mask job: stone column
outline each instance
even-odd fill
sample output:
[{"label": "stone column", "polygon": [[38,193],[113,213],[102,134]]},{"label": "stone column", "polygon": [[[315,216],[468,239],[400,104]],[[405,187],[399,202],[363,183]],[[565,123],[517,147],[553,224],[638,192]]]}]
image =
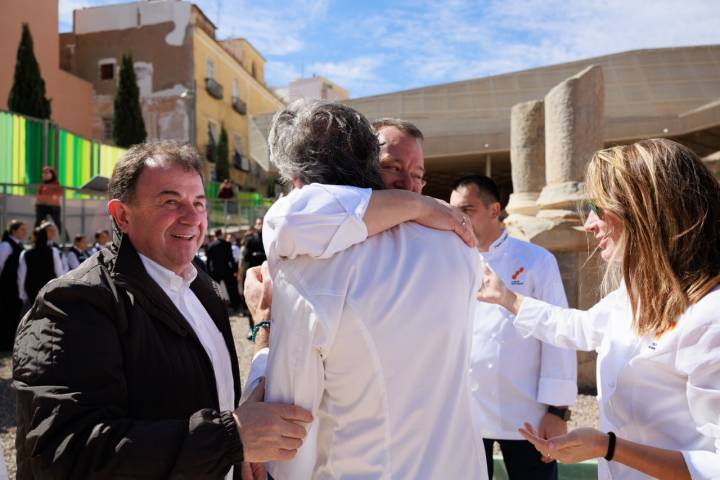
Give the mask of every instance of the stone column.
[{"label": "stone column", "polygon": [[[569,305],[576,308],[587,309],[599,299],[599,290],[602,267],[596,257],[588,262],[588,255],[594,247],[593,239],[583,232],[577,209],[577,203],[585,198],[584,177],[586,166],[595,151],[603,147],[604,92],[602,69],[598,66],[592,66],[554,87],[546,96],[544,102],[545,152],[545,177],[546,183],[537,199],[539,210],[535,216],[511,215],[504,221],[509,233],[545,247],[553,253],[558,261]],[[584,391],[592,391],[595,387],[595,353],[578,352],[578,386]],[[515,138],[512,142],[513,182],[515,189]]]},{"label": "stone column", "polygon": [[536,201],[545,183],[545,120],[544,105],[542,100],[535,100],[517,104],[511,109],[511,130],[510,134],[511,148],[511,165],[513,192],[510,197],[506,210],[510,215],[535,215],[539,208]]},{"label": "stone column", "polygon": [[584,198],[583,182],[586,165],[595,151],[603,147],[604,93],[602,68],[595,65],[589,67],[554,87],[545,98],[546,152],[546,184],[537,201],[543,209],[556,209],[575,208],[576,202]]}]

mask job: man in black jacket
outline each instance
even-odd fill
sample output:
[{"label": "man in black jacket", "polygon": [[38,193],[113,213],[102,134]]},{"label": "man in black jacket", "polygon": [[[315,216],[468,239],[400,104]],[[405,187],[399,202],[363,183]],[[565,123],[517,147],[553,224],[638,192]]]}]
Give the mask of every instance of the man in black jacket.
[{"label": "man in black jacket", "polygon": [[228,292],[231,307],[237,311],[240,305],[240,300],[237,282],[235,275],[237,268],[233,257],[231,244],[225,240],[221,228],[214,231],[216,239],[208,245],[206,250],[208,273],[218,283],[223,282]]},{"label": "man in black jacket", "polygon": [[209,277],[191,264],[207,228],[201,161],[194,148],[170,142],[134,146],[118,161],[110,181],[108,210],[114,220],[114,242],[74,270],[44,287],[19,327],[14,350],[14,386],[17,391],[17,478],[224,478],[232,470],[236,479],[249,473],[248,463],[292,458],[305,435],[304,423],[311,420],[309,412],[293,406],[261,404],[262,391],[258,388],[239,408],[240,384],[237,359],[227,313]]}]

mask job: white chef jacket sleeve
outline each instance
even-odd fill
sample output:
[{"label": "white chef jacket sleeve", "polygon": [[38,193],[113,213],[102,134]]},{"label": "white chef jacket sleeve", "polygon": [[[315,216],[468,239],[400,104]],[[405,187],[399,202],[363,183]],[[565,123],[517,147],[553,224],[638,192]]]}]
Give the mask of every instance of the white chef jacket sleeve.
[{"label": "white chef jacket sleeve", "polygon": [[307,255],[317,258],[328,258],[337,253],[365,240],[368,236],[367,227],[363,219],[373,190],[354,187],[317,184],[311,184],[292,192],[274,204],[264,217],[263,238],[266,253],[269,260],[281,258],[293,258],[299,255]]},{"label": "white chef jacket sleeve", "polygon": [[617,296],[625,293],[616,290],[604,298],[590,309],[586,311],[555,306],[543,301],[528,297],[524,298],[514,321],[514,325],[519,334],[525,338],[532,336],[544,342],[560,347],[586,351],[597,350],[600,346],[612,311],[612,307],[617,301]]},{"label": "white chef jacket sleeve", "polygon": [[249,370],[248,376],[245,384],[243,388],[243,398],[241,401],[252,392],[259,382],[261,377],[266,376],[267,366],[267,362],[269,354],[269,348],[263,348],[254,354]]},{"label": "white chef jacket sleeve", "polygon": [[[563,406],[575,405],[577,393],[577,355],[574,349],[561,348],[541,341],[541,356],[540,375],[538,386],[537,401],[546,405]],[[538,273],[543,280],[535,282],[535,298],[563,308],[567,308],[567,301],[559,269],[555,257],[548,252],[541,263],[543,267]]]},{"label": "white chef jacket sleeve", "polygon": [[678,344],[678,351],[676,359],[678,369],[686,373],[688,377],[686,388],[686,394],[690,412],[695,422],[697,430],[704,436],[709,438],[714,446],[714,450],[691,450],[682,452],[685,461],[692,478],[707,480],[720,478],[720,354],[720,324],[717,320],[717,304],[714,312],[707,308],[703,321],[692,323],[692,327],[683,332]]},{"label": "white chef jacket sleeve", "polygon": [[324,392],[324,359],[332,345],[340,322],[345,302],[344,296],[323,293],[311,296],[304,292],[297,282],[288,282],[282,271],[274,279],[273,312],[275,313],[270,341],[271,346],[267,367],[266,402],[294,404],[311,411],[314,417],[302,446],[293,460],[267,463],[268,471],[277,480],[310,479],[317,460],[318,446],[318,408]]}]

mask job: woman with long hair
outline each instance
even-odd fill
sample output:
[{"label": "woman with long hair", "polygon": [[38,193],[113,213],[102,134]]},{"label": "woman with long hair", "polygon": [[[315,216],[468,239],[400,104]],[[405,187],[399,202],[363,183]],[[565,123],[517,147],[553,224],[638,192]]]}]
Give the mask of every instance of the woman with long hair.
[{"label": "woman with long hair", "polygon": [[568,464],[599,457],[599,478],[628,479],[720,478],[720,269],[720,185],[695,154],[678,143],[663,139],[653,139],[598,151],[589,163],[585,180],[590,209],[584,228],[598,240],[598,249],[607,266],[605,285],[616,279],[616,288],[588,311],[561,308],[513,293],[487,268],[478,299],[502,305],[517,316],[513,322],[520,333],[562,347],[598,352],[597,367],[600,431],[585,427],[548,440],[540,438],[528,423],[519,431],[544,454]]}]

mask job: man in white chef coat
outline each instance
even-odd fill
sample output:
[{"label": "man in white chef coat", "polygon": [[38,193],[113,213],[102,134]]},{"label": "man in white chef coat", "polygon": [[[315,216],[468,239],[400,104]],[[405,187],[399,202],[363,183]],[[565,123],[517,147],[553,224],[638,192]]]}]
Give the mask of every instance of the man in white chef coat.
[{"label": "man in white chef coat", "polygon": [[[283,398],[317,413],[305,442],[294,460],[269,464],[270,473],[278,480],[301,478],[410,478],[417,479],[460,478],[486,479],[487,475],[482,438],[467,425],[474,413],[467,372],[474,300],[480,278],[479,255],[453,233],[430,229],[414,223],[406,223],[374,236],[329,258],[312,258],[306,255],[271,260],[273,325],[267,371],[266,399],[275,403]],[[297,190],[275,203],[266,216],[280,223],[293,220],[286,210],[313,184],[348,185],[363,189],[384,188],[378,165],[379,141],[364,116],[342,104],[313,102],[293,104],[275,116],[269,138],[270,155],[283,176],[291,180]]]},{"label": "man in white chef coat", "polygon": [[[541,456],[538,451],[518,433],[517,429],[528,421],[546,438],[566,433],[570,410],[566,407],[575,404],[576,392],[576,351],[554,347],[533,338],[522,338],[513,326],[514,316],[500,306],[479,302],[475,314],[471,360],[469,375],[472,394],[479,407],[479,414],[475,419],[475,428],[483,436],[490,478],[493,472],[492,457],[493,444],[498,441],[510,480],[534,479],[557,480],[557,463]],[[508,236],[500,220],[501,207],[498,187],[490,177],[474,175],[458,179],[452,186],[450,204],[461,209],[469,218],[478,241],[478,248],[484,260],[513,291],[565,307],[567,302],[556,260],[553,255],[542,247]]]}]

